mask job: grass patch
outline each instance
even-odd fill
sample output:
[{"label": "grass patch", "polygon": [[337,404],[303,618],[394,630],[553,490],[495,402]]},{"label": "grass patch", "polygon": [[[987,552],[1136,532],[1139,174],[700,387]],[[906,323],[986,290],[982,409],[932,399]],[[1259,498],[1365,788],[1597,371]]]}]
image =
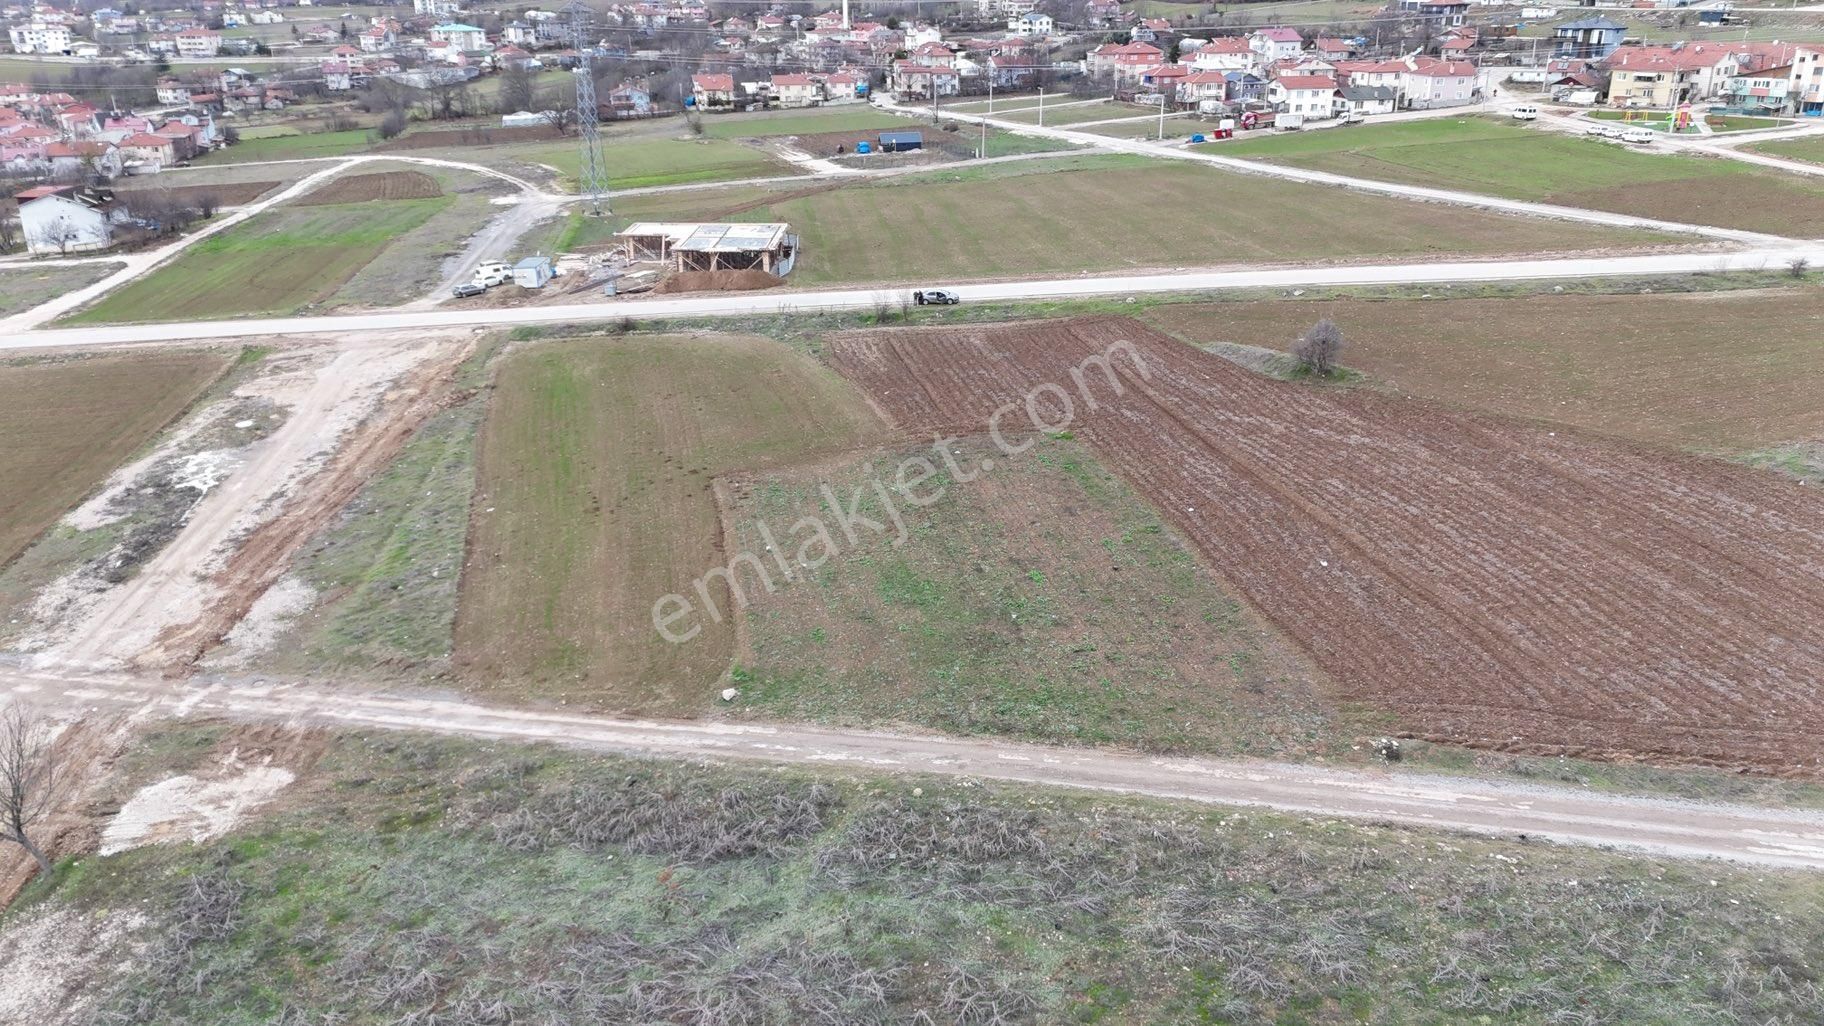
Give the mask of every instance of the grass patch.
[{"label": "grass patch", "polygon": [[[881,429],[862,399],[834,373],[768,340],[748,337],[675,335],[549,343],[522,349],[503,359],[480,447],[478,481],[456,633],[461,672],[478,687],[627,708],[673,711],[699,708],[730,662],[733,623],[710,624],[688,644],[668,644],[653,629],[653,604],[669,593],[691,593],[691,581],[725,561],[712,479],[730,470],[762,467],[870,439]],[[726,592],[716,589],[720,609],[731,610]]]},{"label": "grass patch", "polygon": [[1824,234],[1824,183],[1736,161],[1644,152],[1585,138],[1507,124],[1494,119],[1469,117],[1350,127],[1322,132],[1292,133],[1220,144],[1223,155],[1263,160],[1381,180],[1451,188],[1518,199],[1547,202],[1685,222],[1805,237]]},{"label": "grass patch", "polygon": [[129,284],[64,320],[76,324],[136,322],[295,313],[329,300],[339,288],[398,238],[423,224],[453,201],[450,196],[412,200],[274,209],[193,245],[174,261]]},{"label": "grass patch", "polygon": [[376,137],[368,128],[338,131],[288,135],[274,135],[243,139],[235,145],[218,149],[198,159],[195,163],[204,166],[284,160],[316,159],[345,156],[366,151],[375,143]]},{"label": "grass patch", "polygon": [[458,583],[474,486],[474,443],[487,406],[488,367],[498,344],[485,344],[460,370],[456,386],[462,398],[427,421],[401,451],[305,549],[292,570],[323,599],[297,622],[286,644],[260,654],[260,666],[272,672],[331,674],[350,670],[438,674],[447,668],[452,649]]},{"label": "grass patch", "polygon": [[[771,203],[739,214],[740,220],[789,222],[805,243],[794,279],[804,284],[1012,276],[1286,260],[1410,256],[1574,249],[1659,241],[1661,236],[1530,220],[1240,175],[1185,164],[1088,156],[933,172],[863,187],[850,187]],[[1132,225],[1150,222],[1161,208],[1201,209],[1221,206],[1224,216],[1176,223],[1170,232],[1134,232]],[[915,220],[899,216],[905,210],[921,211]]]},{"label": "grass patch", "polygon": [[812,111],[771,113],[759,116],[737,115],[704,115],[704,136],[720,140],[818,134],[828,132],[865,131],[914,127],[917,122],[907,117],[878,111],[867,105],[837,105]]},{"label": "grass patch", "polygon": [[1817,1004],[1815,967],[1824,957],[1824,891],[1815,875],[1639,859],[1614,853],[1006,786],[689,765],[383,736],[339,735],[282,810],[207,844],[156,846],[69,864],[0,922],[0,937],[59,910],[93,921],[136,911],[151,922],[117,949],[70,952],[71,966],[96,968],[91,997],[101,1011],[144,1025],[318,1020],[382,1024],[413,1016],[460,1022],[625,1022],[681,1020],[692,1007],[738,1008],[753,1023],[903,1023],[922,1010],[950,1022],[1215,1022],[1529,1022],[1577,1016],[1616,1022],[1802,1021]]},{"label": "grass patch", "polygon": [[63,266],[21,267],[0,270],[0,317],[17,314],[64,294],[90,285],[117,271],[124,265],[110,262],[98,262]]},{"label": "grass patch", "polygon": [[[944,499],[923,510],[900,506],[909,529],[905,544],[843,545],[841,555],[774,593],[755,597],[747,615],[741,707],[766,719],[809,719],[863,726],[910,724],[951,733],[993,733],[1040,741],[1267,756],[1307,753],[1335,735],[1334,710],[1317,691],[1315,670],[1223,590],[1179,537],[1080,443],[1062,438],[1033,438],[1034,449],[1011,459],[981,440],[956,443],[955,465],[975,478],[965,483],[946,473],[929,487],[946,487]],[[781,541],[801,516],[830,516],[821,486],[844,498],[871,481],[867,467],[888,476],[909,455],[940,458],[926,445],[913,452],[880,452],[841,467],[750,476],[731,485],[739,550],[766,552],[762,523]],[[892,520],[878,499],[867,498],[862,512],[887,524]],[[986,456],[993,471],[975,474]]]},{"label": "grass patch", "polygon": [[[612,190],[775,176],[797,173],[792,166],[732,140],[713,138],[700,140],[650,139],[620,141],[611,137],[603,142]],[[572,142],[512,147],[477,148],[468,159],[485,161],[489,155],[554,167],[573,192],[581,158],[576,144]]]}]

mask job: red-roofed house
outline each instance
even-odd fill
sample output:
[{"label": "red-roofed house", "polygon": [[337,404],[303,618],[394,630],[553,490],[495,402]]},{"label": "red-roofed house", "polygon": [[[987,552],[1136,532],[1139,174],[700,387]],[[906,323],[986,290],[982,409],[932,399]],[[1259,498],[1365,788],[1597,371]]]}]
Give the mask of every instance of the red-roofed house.
[{"label": "red-roofed house", "polygon": [[122,167],[119,153],[113,144],[99,141],[52,142],[45,147],[45,156],[50,162],[52,175],[64,178],[95,176],[104,179],[112,179],[121,173]]},{"label": "red-roofed house", "polygon": [[142,132],[127,136],[119,141],[118,147],[124,162],[130,164],[150,165],[152,171],[176,164],[176,150],[173,140],[167,137],[147,132]]},{"label": "red-roofed house", "polygon": [[1250,47],[1265,61],[1295,58],[1302,50],[1304,41],[1300,33],[1293,29],[1281,27],[1259,29],[1249,36]]},{"label": "red-roofed house", "polygon": [[771,77],[770,84],[773,98],[781,107],[810,107],[819,105],[823,99],[823,91],[820,85],[807,74],[776,74]]},{"label": "red-roofed house", "polygon": [[736,96],[733,76],[728,74],[706,74],[692,76],[693,96],[696,108],[700,110],[728,110],[734,107]]},{"label": "red-roofed house", "polygon": [[1106,44],[1091,52],[1087,59],[1087,70],[1092,75],[1111,77],[1118,82],[1138,83],[1142,72],[1163,63],[1164,54],[1160,48],[1144,42],[1132,42],[1125,44]]},{"label": "red-roofed house", "polygon": [[1337,81],[1331,77],[1314,75],[1282,75],[1268,85],[1267,98],[1279,113],[1302,115],[1311,120],[1328,119],[1334,115]]},{"label": "red-roofed house", "polygon": [[914,97],[951,96],[960,94],[960,74],[954,67],[924,65],[908,60],[901,60],[894,63],[889,82],[890,88],[902,97]]},{"label": "red-roofed house", "polygon": [[1730,44],[1706,42],[1668,46],[1624,46],[1612,53],[1603,63],[1610,72],[1609,100],[1616,106],[1639,106],[1667,109],[1685,101],[1707,99],[1719,95],[1736,72],[1740,62]]},{"label": "red-roofed house", "polygon": [[1352,41],[1344,39],[1328,37],[1318,37],[1314,40],[1313,47],[1314,54],[1321,59],[1329,61],[1345,60],[1351,57],[1357,52],[1357,48]]},{"label": "red-roofed house", "polygon": [[1194,71],[1252,71],[1260,59],[1245,37],[1216,37],[1192,52],[1185,60]]},{"label": "red-roofed house", "polygon": [[1414,58],[1412,69],[1406,73],[1401,105],[1408,109],[1434,109],[1466,105],[1476,101],[1478,90],[1478,75],[1476,67],[1468,61],[1441,60]]},{"label": "red-roofed house", "polygon": [[106,249],[112,242],[113,211],[90,191],[73,186],[42,186],[16,194],[22,231],[29,252],[35,255],[66,255],[70,253]]}]

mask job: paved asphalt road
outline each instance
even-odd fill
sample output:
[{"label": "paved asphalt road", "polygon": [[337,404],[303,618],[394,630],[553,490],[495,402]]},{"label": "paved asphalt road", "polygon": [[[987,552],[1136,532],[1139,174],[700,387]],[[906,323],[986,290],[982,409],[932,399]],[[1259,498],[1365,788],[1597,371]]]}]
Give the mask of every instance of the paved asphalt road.
[{"label": "paved asphalt road", "polygon": [[198,679],[180,682],[100,673],[60,673],[0,668],[0,692],[55,710],[159,716],[211,715],[246,721],[412,731],[675,757],[843,767],[873,773],[926,774],[1038,784],[1233,805],[1574,844],[1622,848],[1668,856],[1718,858],[1773,867],[1824,869],[1824,812],[1774,810],[1627,797],[1525,783],[1307,765],[1154,756],[1106,750],[1065,749],[995,740],[867,732],[801,725],[629,720],[558,711],[495,708],[444,696],[364,693],[324,684]]}]

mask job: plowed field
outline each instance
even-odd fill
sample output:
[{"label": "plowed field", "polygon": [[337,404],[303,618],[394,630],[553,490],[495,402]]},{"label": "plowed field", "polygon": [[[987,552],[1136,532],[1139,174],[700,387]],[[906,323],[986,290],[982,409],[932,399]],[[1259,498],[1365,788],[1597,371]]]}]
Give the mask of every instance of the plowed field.
[{"label": "plowed field", "polygon": [[1346,695],[1394,713],[1405,735],[1514,751],[1729,766],[1798,775],[1823,771],[1824,688],[1824,500],[1804,486],[1735,466],[1443,409],[1423,401],[1268,380],[1117,317],[1066,322],[853,333],[835,339],[831,358],[907,431],[979,432],[996,409],[1049,382],[1077,396],[1069,369],[1121,339],[1133,342],[1146,375],[1128,357],[1114,357],[1124,391],[1117,397],[1096,370],[1087,378],[1101,405],[1094,413],[1079,398],[1072,430],[1154,503],[1248,601],[1304,646]]},{"label": "plowed field", "polygon": [[398,200],[431,198],[443,195],[442,187],[434,177],[419,171],[406,170],[373,173],[339,177],[316,189],[298,201],[299,205],[321,205],[366,202],[380,200]]}]

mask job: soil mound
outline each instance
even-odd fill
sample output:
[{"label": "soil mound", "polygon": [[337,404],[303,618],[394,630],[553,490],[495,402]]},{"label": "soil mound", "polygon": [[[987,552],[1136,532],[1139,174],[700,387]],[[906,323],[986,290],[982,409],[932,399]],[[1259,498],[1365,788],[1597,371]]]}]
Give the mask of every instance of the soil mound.
[{"label": "soil mound", "polygon": [[697,271],[675,273],[662,280],[653,291],[660,294],[669,294],[704,291],[745,291],[771,288],[784,285],[784,278],[763,270],[747,269],[745,270]]}]

